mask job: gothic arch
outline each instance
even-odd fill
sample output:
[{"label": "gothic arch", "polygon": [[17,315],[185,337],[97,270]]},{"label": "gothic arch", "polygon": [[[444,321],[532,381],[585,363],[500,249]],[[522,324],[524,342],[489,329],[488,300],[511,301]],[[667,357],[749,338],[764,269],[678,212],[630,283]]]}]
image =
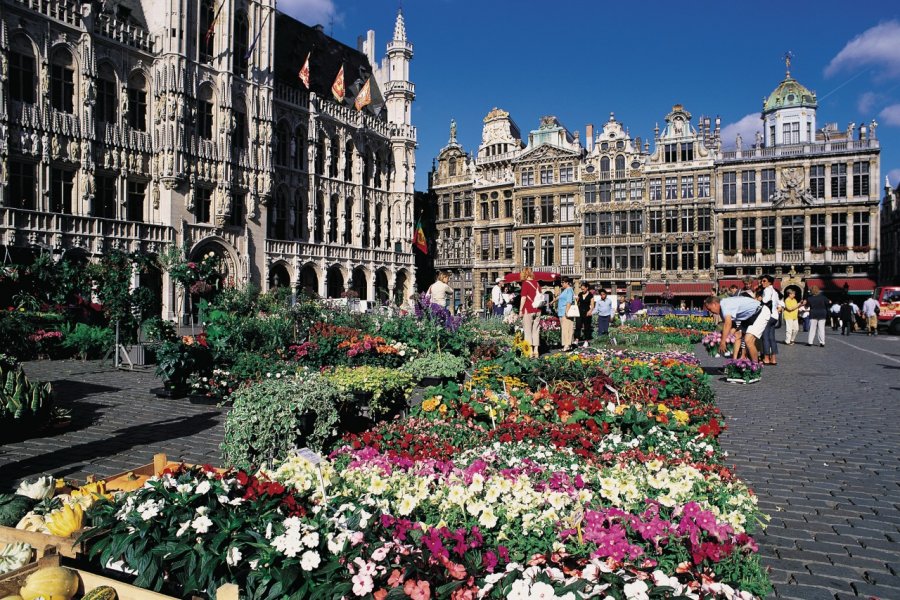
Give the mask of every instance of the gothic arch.
[{"label": "gothic arch", "polygon": [[326,272],[327,283],[326,294],[326,298],[337,298],[341,297],[345,290],[345,282],[347,278],[346,268],[341,265],[337,264],[330,265]]},{"label": "gothic arch", "polygon": [[310,262],[303,265],[300,270],[296,284],[299,292],[308,297],[317,298],[319,295],[319,283],[321,279],[321,268],[315,263]]},{"label": "gothic arch", "polygon": [[364,300],[368,300],[368,290],[370,275],[369,270],[364,266],[360,265],[353,269],[351,279],[351,289],[355,291],[358,295],[359,299]]},{"label": "gothic arch", "polygon": [[198,261],[209,252],[213,252],[222,259],[223,263],[224,277],[226,281],[237,281],[240,274],[240,261],[238,251],[224,239],[218,236],[209,236],[200,240],[194,244],[188,253],[189,260]]},{"label": "gothic arch", "polygon": [[382,267],[375,271],[374,288],[375,300],[380,304],[384,304],[390,300],[389,294],[389,290],[391,275],[390,271],[386,267]]},{"label": "gothic arch", "polygon": [[269,289],[283,287],[291,288],[293,280],[293,270],[289,264],[282,260],[272,263],[269,267],[268,284]]}]

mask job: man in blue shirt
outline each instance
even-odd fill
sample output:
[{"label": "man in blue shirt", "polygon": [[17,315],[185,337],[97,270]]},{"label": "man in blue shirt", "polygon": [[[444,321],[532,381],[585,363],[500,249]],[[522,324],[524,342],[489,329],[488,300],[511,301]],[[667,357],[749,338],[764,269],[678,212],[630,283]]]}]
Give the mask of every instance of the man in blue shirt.
[{"label": "man in blue shirt", "polygon": [[726,350],[726,341],[733,329],[738,328],[743,332],[749,358],[754,362],[758,362],[758,352],[756,346],[756,341],[761,338],[771,316],[771,311],[757,300],[743,296],[728,297],[720,299],[714,296],[709,296],[704,300],[704,305],[711,313],[719,315],[723,318],[724,323],[720,345],[720,353],[725,356]]},{"label": "man in blue shirt", "polygon": [[598,318],[598,325],[597,332],[598,336],[604,335],[608,334],[609,325],[613,312],[613,306],[612,299],[608,298],[606,289],[601,289],[599,293],[599,298],[595,298],[595,308],[594,313]]},{"label": "man in blue shirt", "polygon": [[563,351],[567,351],[571,350],[574,336],[574,317],[567,317],[570,307],[574,305],[574,292],[572,288],[572,280],[568,277],[563,277],[561,281],[562,291],[554,302],[557,304],[557,314],[560,320]]}]

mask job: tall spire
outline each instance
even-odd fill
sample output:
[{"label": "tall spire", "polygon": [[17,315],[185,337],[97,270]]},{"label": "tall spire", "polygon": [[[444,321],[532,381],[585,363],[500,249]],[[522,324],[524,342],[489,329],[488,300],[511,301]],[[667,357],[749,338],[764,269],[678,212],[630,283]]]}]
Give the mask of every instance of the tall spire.
[{"label": "tall spire", "polygon": [[402,12],[402,8],[398,8],[398,11],[394,30],[393,41],[407,41],[406,35],[405,24]]}]

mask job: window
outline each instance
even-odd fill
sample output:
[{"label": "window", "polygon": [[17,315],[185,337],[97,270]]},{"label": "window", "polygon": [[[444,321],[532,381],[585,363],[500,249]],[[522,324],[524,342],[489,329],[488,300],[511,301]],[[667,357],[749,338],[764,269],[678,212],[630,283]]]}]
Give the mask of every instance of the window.
[{"label": "window", "polygon": [[681,177],[681,197],[684,199],[692,199],[694,196],[694,188],[693,184],[694,178],[691,176]]},{"label": "window", "polygon": [[249,25],[247,15],[243,12],[239,12],[235,18],[233,40],[234,47],[233,58],[233,71],[235,75],[246,76],[248,68],[248,58],[247,53],[249,46]]},{"label": "window", "polygon": [[681,162],[689,161],[693,161],[693,143],[681,143]]},{"label": "window", "polygon": [[448,163],[448,176],[453,177],[457,175],[457,164],[455,159],[450,159]]},{"label": "window", "polygon": [[534,266],[535,254],[535,245],[533,236],[522,239],[523,257],[523,266]]},{"label": "window", "polygon": [[736,178],[736,172],[727,172],[723,174],[723,204],[728,205],[733,205],[737,203]]},{"label": "window", "polygon": [[641,200],[643,195],[643,182],[640,180],[631,180],[629,183],[629,195],[630,199],[635,200]]},{"label": "window", "polygon": [[274,161],[277,166],[287,166],[289,157],[289,132],[286,124],[282,123],[276,127],[275,133],[274,154]]},{"label": "window", "polygon": [[783,123],[783,144],[800,144],[800,125],[798,121],[794,123]]},{"label": "window", "polygon": [[665,209],[666,233],[678,233],[678,209],[671,208],[673,209]]},{"label": "window", "polygon": [[202,63],[211,63],[214,52],[214,36],[210,27],[214,27],[214,22],[216,10],[213,0],[201,0],[199,14],[199,22],[197,46],[198,46],[198,60]]},{"label": "window", "polygon": [[835,213],[831,215],[832,230],[831,243],[832,247],[836,247],[847,246],[847,213]]},{"label": "window", "polygon": [[651,179],[649,182],[649,196],[651,201],[657,201],[662,199],[662,183],[661,179]]},{"label": "window", "polygon": [[670,243],[665,246],[666,251],[665,254],[665,269],[668,271],[674,271],[678,270],[678,263],[679,245]]},{"label": "window", "polygon": [[[316,142],[315,151],[315,173],[321,175],[325,175],[325,140],[324,135],[320,135],[320,139]],[[367,182],[367,171],[364,171],[364,182]],[[368,169],[368,163],[364,158],[365,168]],[[449,218],[449,212],[448,214],[446,218]]]},{"label": "window", "polygon": [[[135,73],[128,79],[128,123],[130,127],[138,131],[147,131],[147,90],[146,81],[143,75],[139,73]],[[212,104],[208,102],[208,135],[203,137],[207,139],[212,139]],[[201,112],[200,118],[204,118]]]},{"label": "window", "polygon": [[726,218],[722,220],[723,230],[723,238],[722,242],[723,250],[727,252],[737,250],[737,218]]},{"label": "window", "polygon": [[628,266],[628,249],[624,246],[616,246],[613,250],[613,266],[614,270],[621,271],[627,270]]},{"label": "window", "polygon": [[584,192],[584,203],[591,204],[596,202],[597,187],[596,184],[589,184],[585,185]]},{"label": "window", "polygon": [[[348,140],[345,145],[344,152],[344,180],[350,183],[353,179],[354,153],[354,145],[352,140]],[[302,160],[303,150],[303,141],[305,138],[305,131],[303,136],[299,135],[302,130],[298,130],[297,136],[298,140],[295,158],[295,168],[300,169]]]},{"label": "window", "polygon": [[11,46],[9,53],[9,97],[13,100],[31,104],[35,103],[36,79],[36,63],[29,43],[17,35]]},{"label": "window", "polygon": [[534,168],[524,168],[521,173],[521,186],[534,186]]},{"label": "window", "polygon": [[686,244],[681,247],[681,269],[684,271],[693,271],[695,267],[695,260],[694,248],[692,245]]},{"label": "window", "polygon": [[[338,178],[339,166],[340,142],[338,136],[336,135],[330,139],[329,172],[328,173],[331,178]],[[285,148],[284,152],[285,158],[283,163],[285,166],[288,164],[287,157],[289,154],[289,148]],[[286,127],[284,132],[285,146],[287,146],[288,132]],[[378,176],[377,169],[376,171],[376,179]],[[376,180],[376,187],[378,184]]]},{"label": "window", "polygon": [[[229,225],[233,227],[244,227],[244,213],[246,201],[246,194],[242,193],[234,193],[232,199],[232,206],[231,213],[229,217]],[[304,206],[299,207],[301,218],[297,220],[298,225],[305,220],[306,211]],[[302,236],[302,228],[300,228],[298,237]]]},{"label": "window", "polygon": [[711,244],[707,242],[697,244],[697,256],[698,254],[697,267],[698,270],[709,270],[711,267]]},{"label": "window", "polygon": [[602,202],[610,202],[611,198],[611,182],[601,182],[599,185],[599,200]]},{"label": "window", "polygon": [[584,236],[594,236],[598,235],[598,213],[592,212],[584,214]]},{"label": "window", "polygon": [[609,178],[610,162],[609,158],[605,156],[601,158],[600,165],[600,170],[602,178]]},{"label": "window", "polygon": [[513,244],[514,234],[513,230],[506,230],[504,235],[505,239],[505,259],[510,260],[513,258]]},{"label": "window", "polygon": [[847,164],[837,163],[831,166],[831,194],[832,198],[845,198],[847,195]]},{"label": "window", "polygon": [[810,167],[810,191],[813,197],[821,199],[825,197],[825,165],[814,165]]},{"label": "window", "polygon": [[552,166],[548,165],[544,165],[540,167],[540,184],[550,184],[554,183],[553,170]]},{"label": "window", "polygon": [[[128,181],[126,188],[126,217],[127,221],[143,222],[144,218],[144,200],[146,187],[146,183],[142,182],[138,182]],[[198,201],[197,205],[198,214],[203,208],[203,192],[205,191],[205,198],[206,222],[209,222],[209,217],[211,190],[207,189],[206,190],[198,190]]]},{"label": "window", "polygon": [[115,219],[117,206],[116,199],[116,177],[97,174],[95,178],[95,189],[93,211],[93,216],[101,218],[111,219]]},{"label": "window", "polygon": [[615,157],[615,178],[625,178],[625,158],[622,154]]},{"label": "window", "polygon": [[869,162],[853,162],[853,196],[869,196]]},{"label": "window", "polygon": [[782,250],[787,251],[800,251],[804,250],[804,217],[800,215],[782,216]]},{"label": "window", "polygon": [[31,163],[27,163],[11,159],[9,162],[9,186],[8,190],[10,202],[10,206],[28,210],[35,210],[36,190],[35,164]]},{"label": "window", "polygon": [[677,178],[673,177],[667,177],[665,180],[665,198],[668,200],[672,200],[677,199]]},{"label": "window", "polygon": [[117,87],[115,77],[111,68],[107,65],[102,65],[99,70],[99,76],[96,82],[96,94],[95,117],[99,122],[106,123],[112,123],[116,121],[117,115]]},{"label": "window", "polygon": [[482,231],[481,234],[481,252],[480,252],[482,260],[488,260],[490,256],[489,237],[489,231]]},{"label": "window", "polygon": [[654,210],[649,212],[650,233],[654,234],[658,234],[663,233],[662,222],[662,211],[658,210]]},{"label": "window", "polygon": [[[243,110],[243,104],[236,104],[233,112],[234,122],[234,127],[231,136],[231,140],[232,150],[243,149],[247,149],[248,135],[246,114]],[[295,168],[300,168],[296,156],[302,154],[302,148],[295,147]]]},{"label": "window", "polygon": [[570,194],[560,196],[560,222],[569,222],[575,220],[575,205],[574,196]]},{"label": "window", "polygon": [[628,213],[624,211],[613,213],[613,235],[626,235],[628,231]]},{"label": "window", "polygon": [[598,252],[598,247],[589,247],[584,249],[584,265],[586,271],[597,270],[599,265]]},{"label": "window", "polygon": [[511,197],[509,197],[504,199],[504,214],[505,218],[513,218],[513,201]]},{"label": "window", "polygon": [[450,210],[450,202],[448,196],[444,196],[442,203],[442,212],[444,220],[449,220],[451,215]]},{"label": "window", "polygon": [[627,185],[625,181],[616,181],[614,184],[614,199],[617,201],[625,201],[627,198],[626,192],[627,188]]},{"label": "window", "polygon": [[712,231],[711,220],[711,209],[707,207],[697,208],[697,232],[707,232]]},{"label": "window", "polygon": [[72,214],[72,191],[74,175],[73,171],[51,168],[50,171],[50,211],[56,213]]},{"label": "window", "polygon": [[535,197],[526,197],[522,199],[522,223],[526,225],[535,224]]},{"label": "window", "polygon": [[567,163],[560,166],[560,183],[569,183],[574,181],[574,169],[572,165]]},{"label": "window", "polygon": [[757,249],[756,242],[756,217],[744,217],[742,220],[742,249],[746,250],[750,249],[754,250]]},{"label": "window", "polygon": [[677,162],[678,156],[678,144],[666,144],[664,147],[664,158],[666,163],[672,163]]},{"label": "window", "polygon": [[560,235],[560,265],[565,265],[567,266],[574,265],[574,235]]},{"label": "window", "polygon": [[499,260],[500,256],[500,234],[499,230],[494,230],[491,232],[492,244],[492,256],[494,260]]},{"label": "window", "polygon": [[[464,217],[469,218],[473,216],[472,211],[472,198],[467,195],[464,199]],[[495,213],[497,212],[495,209]],[[496,219],[496,213],[495,216]]]},{"label": "window", "polygon": [[349,196],[345,198],[343,213],[344,211],[344,223],[343,242],[346,244],[351,244],[353,235],[354,209],[354,199]]},{"label": "window", "polygon": [[[318,193],[316,199],[316,204],[314,214],[314,239],[316,243],[322,243],[324,240],[324,218],[325,212],[324,199],[322,193]],[[370,229],[371,211],[369,202],[363,202],[363,246],[368,247],[370,243]]]},{"label": "window", "polygon": [[453,218],[457,219],[461,218],[461,194],[456,192],[453,196]]},{"label": "window", "polygon": [[629,233],[632,235],[641,235],[643,232],[643,216],[642,212],[638,210],[629,211]]},{"label": "window", "polygon": [[612,217],[611,213],[600,213],[599,215],[598,232],[600,236],[608,236],[612,234]]},{"label": "window", "polygon": [[756,171],[744,171],[741,173],[742,185],[742,204],[756,204]]},{"label": "window", "polygon": [[706,198],[710,197],[710,175],[698,175],[698,183],[697,198]]},{"label": "window", "polygon": [[63,49],[57,49],[53,54],[50,69],[50,96],[51,106],[60,112],[72,113],[74,100],[74,62],[70,53]]},{"label": "window", "polygon": [[541,223],[552,223],[554,220],[554,204],[552,196],[541,196]]},{"label": "window", "polygon": [[632,271],[641,271],[643,268],[644,258],[642,246],[632,246],[628,248],[629,256],[629,266]]},{"label": "window", "polygon": [[824,213],[810,215],[810,248],[825,248],[826,244],[825,233],[826,222],[826,217]]},{"label": "window", "polygon": [[662,245],[658,244],[650,245],[650,269],[656,271],[662,270]]},{"label": "window", "polygon": [[598,247],[598,268],[601,270],[611,270],[612,266],[612,248],[608,247]]},{"label": "window", "polygon": [[[377,204],[375,208],[375,216],[373,236],[373,246],[378,249],[382,243],[382,221],[383,207],[381,204]],[[454,228],[454,237],[459,240],[459,230]],[[332,207],[334,208],[336,203],[336,199],[332,199]]]},{"label": "window", "polygon": [[[198,131],[198,135],[202,138],[207,140],[212,139],[213,125],[213,106],[211,102],[206,100],[198,100],[198,119],[197,123]],[[324,162],[324,148],[322,148],[322,159]]]},{"label": "window", "polygon": [[498,199],[491,202],[491,218],[496,220],[500,218],[499,203]]},{"label": "window", "polygon": [[682,208],[681,211],[681,231],[684,233],[690,233],[694,231],[693,214],[693,209],[689,208]]},{"label": "window", "polygon": [[776,217],[772,216],[761,217],[761,226],[762,240],[761,249],[766,250],[776,250]]},{"label": "window", "polygon": [[489,220],[489,206],[488,202],[481,202],[481,219],[486,221]]},{"label": "window", "polygon": [[854,246],[870,246],[870,216],[868,212],[859,211],[854,213],[853,221],[854,225]]},{"label": "window", "polygon": [[761,172],[761,202],[766,203],[771,202],[772,198],[776,191],[775,169],[763,169]]}]

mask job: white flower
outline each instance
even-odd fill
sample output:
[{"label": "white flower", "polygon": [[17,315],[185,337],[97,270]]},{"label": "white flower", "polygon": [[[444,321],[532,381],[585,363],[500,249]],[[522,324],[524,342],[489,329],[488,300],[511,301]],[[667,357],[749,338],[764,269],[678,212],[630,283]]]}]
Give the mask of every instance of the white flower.
[{"label": "white flower", "polygon": [[310,548],[314,548],[318,546],[319,542],[319,537],[318,533],[314,532],[310,532],[303,536],[301,542],[305,546]]},{"label": "white flower", "polygon": [[180,537],[185,533],[187,532],[191,525],[191,521],[189,520],[180,524],[180,526],[176,533],[176,537]]},{"label": "white flower", "polygon": [[321,561],[320,557],[318,553],[310,550],[310,551],[305,551],[301,558],[301,568],[306,571],[310,571],[316,568],[320,565]]},{"label": "white flower", "polygon": [[192,492],[194,486],[190,483],[181,483],[176,485],[176,491],[179,493],[187,494]]},{"label": "white flower", "polygon": [[237,547],[231,547],[228,551],[226,555],[226,562],[229,566],[233,566],[237,565],[242,558],[242,554]]},{"label": "white flower", "polygon": [[540,582],[536,582],[532,585],[529,597],[534,600],[546,600],[555,598],[555,592],[552,586],[546,583]]},{"label": "white flower", "polygon": [[159,514],[160,510],[164,507],[165,503],[164,501],[155,502],[152,500],[147,500],[138,506],[137,509],[143,521],[148,521]]},{"label": "white flower", "polygon": [[479,518],[479,522],[484,528],[490,529],[494,527],[497,523],[498,518],[491,507],[487,507],[482,513]]},{"label": "white flower", "polygon": [[202,515],[191,522],[191,526],[197,533],[202,534],[207,533],[210,527],[213,523],[209,518],[204,515]]},{"label": "white flower", "polygon": [[648,589],[648,585],[643,581],[638,580],[625,585],[623,589],[627,600],[649,600],[649,596],[647,593]]},{"label": "white flower", "polygon": [[203,480],[196,488],[195,493],[202,495],[208,493],[211,488],[209,481]]}]

